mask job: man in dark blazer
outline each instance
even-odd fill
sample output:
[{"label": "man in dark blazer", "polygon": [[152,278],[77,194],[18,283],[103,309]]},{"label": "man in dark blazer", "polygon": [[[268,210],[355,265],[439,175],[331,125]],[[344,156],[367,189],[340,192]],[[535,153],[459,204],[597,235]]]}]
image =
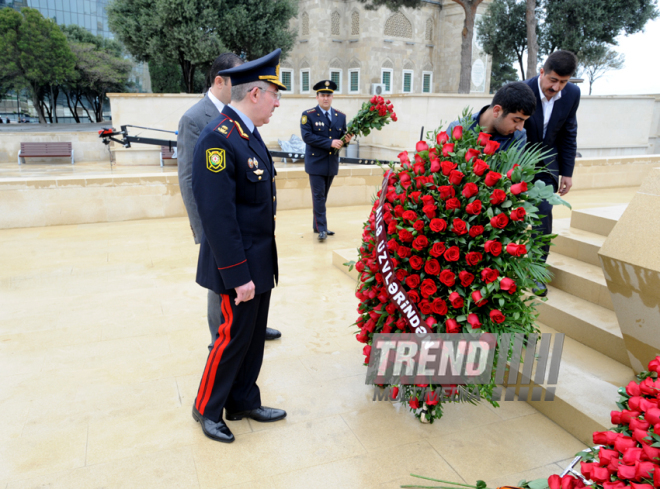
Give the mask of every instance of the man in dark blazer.
[{"label": "man in dark blazer", "polygon": [[[580,89],[569,81],[577,69],[577,57],[569,51],[555,51],[547,59],[538,76],[525,81],[534,92],[537,100],[537,107],[534,115],[525,122],[528,144],[541,143],[543,149],[552,152],[544,160],[545,170],[537,175],[537,180],[542,180],[562,196],[566,195],[572,187],[572,179],[577,149],[577,122],[576,115],[580,100]],[[543,234],[552,234],[552,206],[545,200],[539,208],[539,214],[545,216],[537,230]],[[547,295],[547,288],[541,283],[533,291],[538,295],[543,296]],[[550,246],[546,246],[544,250],[546,260]]]},{"label": "man in dark blazer", "polygon": [[340,140],[346,133],[346,117],[344,113],[332,107],[333,96],[337,86],[332,80],[324,80],[317,83],[313,88],[317,93],[316,97],[318,102],[317,106],[302,113],[301,128],[302,139],[306,143],[305,164],[305,170],[309,175],[313,204],[313,232],[319,234],[318,239],[323,242],[328,236],[336,233],[327,229],[326,203],[331,184],[334,178],[338,174],[339,162],[338,149],[350,142],[352,135],[346,136],[346,143]]},{"label": "man in dark blazer", "polygon": [[262,363],[271,291],[278,277],[278,268],[275,238],[276,199],[274,163],[257,129],[261,125],[268,123],[281,98],[278,90],[287,88],[279,80],[279,60],[281,49],[277,50],[264,57],[218,73],[231,78],[231,104],[224,107],[220,115],[203,130],[195,147],[193,158],[192,187],[205,238],[201,243],[197,274],[197,283],[221,296],[223,318],[213,348],[208,357],[193,409],[193,418],[201,424],[204,435],[214,440],[227,443],[234,441],[234,436],[223,420],[223,409],[228,421],[246,418],[261,422],[274,422],[286,417],[286,411],[262,406],[259,388],[256,383]]},{"label": "man in dark blazer", "polygon": [[[177,141],[177,158],[179,183],[182,196],[188,215],[195,244],[200,244],[203,239],[203,229],[192,191],[192,167],[193,151],[201,132],[207,124],[218,117],[226,104],[231,101],[231,82],[229,77],[217,76],[217,72],[243,64],[243,60],[234,54],[227,52],[217,57],[212,65],[210,73],[210,81],[211,85],[205,96],[188,110],[179,121]],[[208,324],[211,335],[211,341],[208,347],[210,352],[215,341],[219,325],[223,322],[220,296],[210,289],[207,293],[207,316]],[[269,327],[265,335],[267,340],[279,338],[282,333]]]}]

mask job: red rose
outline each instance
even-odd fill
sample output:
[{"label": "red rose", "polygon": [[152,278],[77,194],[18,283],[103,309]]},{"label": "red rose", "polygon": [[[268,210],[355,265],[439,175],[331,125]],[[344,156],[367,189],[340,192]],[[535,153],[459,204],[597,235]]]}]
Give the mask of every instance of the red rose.
[{"label": "red rose", "polygon": [[467,230],[466,223],[462,220],[456,217],[453,221],[451,231],[460,236],[467,233]]},{"label": "red rose", "polygon": [[475,225],[470,228],[469,233],[470,237],[474,238],[483,234],[484,230],[484,227],[480,225]]},{"label": "red rose", "polygon": [[408,401],[408,403],[411,409],[418,409],[419,407],[419,401],[417,398],[413,398]]},{"label": "red rose", "polygon": [[398,205],[394,208],[394,212],[397,217],[402,217],[404,212],[404,209],[402,205]]},{"label": "red rose", "polygon": [[484,268],[481,273],[481,277],[484,282],[486,283],[490,283],[496,281],[499,276],[499,272],[496,270],[489,268]]},{"label": "red rose", "polygon": [[420,250],[428,246],[428,239],[423,235],[421,235],[414,239],[412,246],[417,250]]},{"label": "red rose", "polygon": [[660,373],[660,356],[659,356],[649,362],[648,366],[648,370],[653,372]]},{"label": "red rose", "polygon": [[464,299],[460,295],[458,292],[452,292],[449,296],[449,300],[453,308],[458,309],[463,307],[464,303]]},{"label": "red rose", "polygon": [[402,173],[401,175],[400,173],[400,182],[401,184],[404,189],[408,189],[412,183],[410,175],[406,173]]},{"label": "red rose", "polygon": [[396,275],[398,281],[403,282],[408,274],[408,273],[406,270],[402,269],[398,269],[397,271],[396,269]]},{"label": "red rose", "polygon": [[485,155],[491,155],[495,153],[499,148],[500,144],[498,142],[490,140],[491,141],[488,141],[483,151]]},{"label": "red rose", "polygon": [[478,144],[482,146],[485,146],[492,136],[492,135],[487,133],[479,132],[477,143]]},{"label": "red rose", "polygon": [[509,243],[506,247],[506,251],[511,255],[519,257],[524,256],[527,252],[526,246],[524,245],[520,245],[513,243]]},{"label": "red rose", "polygon": [[454,143],[447,143],[442,146],[442,153],[443,157],[448,157],[449,155],[449,153],[453,153],[454,151]]},{"label": "red rose", "polygon": [[424,222],[421,220],[417,220],[413,225],[414,229],[419,232],[421,232],[424,228]]},{"label": "red rose", "polygon": [[410,163],[410,161],[409,156],[407,151],[403,151],[405,152],[402,152],[397,155],[400,160],[401,163]]},{"label": "red rose", "polygon": [[473,170],[476,175],[481,176],[490,168],[488,164],[484,161],[480,159],[476,159],[476,160],[473,165]]},{"label": "red rose", "polygon": [[514,280],[510,278],[506,277],[501,279],[500,282],[500,289],[509,293],[510,294],[512,294],[516,292],[517,286]]},{"label": "red rose", "polygon": [[619,465],[617,472],[618,477],[621,479],[634,479],[636,475],[635,466],[633,466]]},{"label": "red rose", "polygon": [[499,242],[494,240],[487,240],[484,246],[484,250],[489,253],[490,253],[494,256],[499,256],[502,250],[502,243]]},{"label": "red rose", "polygon": [[408,292],[408,296],[410,300],[416,304],[419,303],[420,299],[418,292],[414,290],[412,290]]},{"label": "red rose", "polygon": [[496,215],[489,221],[494,228],[503,229],[508,225],[509,219],[504,213],[501,213]]},{"label": "red rose", "polygon": [[435,314],[442,315],[446,315],[448,311],[448,309],[446,303],[443,299],[439,298],[436,298],[432,303],[432,309]]},{"label": "red rose", "polygon": [[437,188],[440,194],[440,197],[442,200],[446,200],[455,196],[455,191],[453,186],[441,186]]},{"label": "red rose", "polygon": [[461,327],[457,321],[453,319],[447,319],[446,322],[446,332],[451,334],[454,333],[460,333],[461,329]]},{"label": "red rose", "polygon": [[420,270],[424,264],[422,258],[416,255],[412,256],[411,255],[409,262],[412,268],[416,270]]},{"label": "red rose", "polygon": [[510,180],[513,172],[514,172],[515,168],[521,166],[518,164],[514,164],[514,166],[507,172],[507,176]]},{"label": "red rose", "polygon": [[452,171],[456,169],[458,165],[457,164],[450,161],[445,160],[440,163],[443,174],[443,175],[448,176]]},{"label": "red rose", "polygon": [[511,186],[511,193],[514,195],[518,195],[523,192],[525,192],[528,190],[527,185],[527,183],[523,181],[523,182],[518,183]]},{"label": "red rose", "polygon": [[481,213],[482,207],[482,202],[478,199],[473,202],[467,205],[465,209],[466,213],[472,215],[478,215]]},{"label": "red rose", "polygon": [[400,258],[406,258],[411,256],[411,249],[408,247],[403,246],[399,246],[397,250],[397,252]]},{"label": "red rose", "polygon": [[413,289],[418,287],[420,283],[420,279],[419,275],[415,274],[412,274],[405,279],[405,282],[408,287],[413,288]]},{"label": "red rose", "polygon": [[561,479],[559,475],[553,474],[548,479],[548,485],[550,489],[561,489]]},{"label": "red rose", "polygon": [[447,228],[447,223],[444,219],[434,218],[435,219],[431,219],[429,226],[432,231],[437,233],[442,232]]},{"label": "red rose", "polygon": [[501,174],[497,172],[489,171],[485,178],[485,184],[490,187],[494,186],[501,178]]},{"label": "red rose", "polygon": [[446,250],[444,254],[444,258],[448,261],[458,261],[460,257],[460,252],[458,246],[453,246]]},{"label": "red rose", "polygon": [[403,242],[411,242],[414,238],[411,232],[405,229],[402,229],[398,231],[398,233],[399,239]]},{"label": "red rose", "polygon": [[[432,279],[425,279],[422,283],[420,289],[420,291],[423,297],[427,298],[432,295],[437,291],[437,287]],[[425,313],[428,314],[429,312]]]},{"label": "red rose", "polygon": [[438,261],[434,259],[431,259],[425,262],[424,268],[425,272],[430,275],[438,275],[440,271],[440,266]]},{"label": "red rose", "polygon": [[420,198],[425,206],[428,205],[432,205],[434,202],[434,200],[433,196],[429,195],[425,195]]},{"label": "red rose", "polygon": [[398,121],[398,119],[396,113],[392,112],[392,113],[391,117],[394,122]]},{"label": "red rose", "polygon": [[498,310],[491,310],[489,314],[492,321],[498,324],[500,324],[505,321],[506,317]]},{"label": "red rose", "polygon": [[470,198],[478,193],[478,188],[476,184],[471,182],[468,182],[464,187],[462,191],[462,195],[466,198]]},{"label": "red rose", "polygon": [[437,242],[433,244],[429,253],[434,257],[438,257],[442,256],[445,251],[445,247],[444,242]]},{"label": "red rose", "polygon": [[420,141],[416,143],[416,150],[417,152],[428,151],[428,146],[426,142],[424,141]]},{"label": "red rose", "polygon": [[364,271],[365,267],[364,263],[361,261],[360,261],[356,263],[355,268],[358,272],[362,273]]},{"label": "red rose", "polygon": [[454,185],[459,185],[463,179],[464,175],[461,171],[454,170],[450,173],[449,178],[449,182],[453,184]]},{"label": "red rose", "polygon": [[479,320],[477,315],[473,313],[470,313],[467,318],[467,322],[471,325],[473,329],[477,329],[481,327],[482,324]]},{"label": "red rose", "polygon": [[466,254],[466,261],[469,265],[473,266],[478,264],[482,259],[482,254],[478,252],[470,252]]},{"label": "red rose", "polygon": [[448,287],[453,287],[455,283],[455,275],[451,270],[447,269],[445,270],[444,270],[440,273],[439,278],[440,282],[441,282]]},{"label": "red rose", "polygon": [[458,125],[454,127],[452,134],[453,139],[457,140],[461,140],[462,138],[463,133],[463,129],[461,125]]},{"label": "red rose", "polygon": [[445,131],[441,131],[441,132],[437,134],[436,139],[437,144],[442,146],[443,145],[449,140],[449,137]]},{"label": "red rose", "polygon": [[525,219],[526,213],[525,209],[523,207],[519,207],[519,208],[513,210],[510,215],[511,220],[516,221],[521,221]]},{"label": "red rose", "polygon": [[473,301],[477,306],[477,307],[481,307],[488,303],[488,300],[483,298],[479,290],[477,290],[472,292],[471,297]]},{"label": "red rose", "polygon": [[445,204],[446,210],[460,209],[461,205],[460,200],[456,198],[452,198],[447,200]]},{"label": "red rose", "polygon": [[418,217],[416,213],[412,210],[408,210],[403,213],[403,219],[409,221],[409,222],[413,222],[418,219]]},{"label": "red rose", "polygon": [[465,157],[466,162],[470,162],[473,159],[478,157],[480,153],[480,151],[476,149],[471,148],[467,150]]},{"label": "red rose", "polygon": [[422,210],[426,216],[430,219],[431,219],[435,218],[437,207],[434,205],[425,205]]},{"label": "red rose", "polygon": [[436,173],[440,171],[441,167],[440,161],[436,158],[430,160],[430,172],[432,173]]},{"label": "red rose", "polygon": [[462,287],[467,287],[472,283],[474,279],[474,275],[466,271],[462,271],[459,273],[459,277]]},{"label": "red rose", "polygon": [[499,205],[500,204],[506,200],[506,195],[504,191],[500,189],[495,189],[491,195],[490,200],[491,204],[495,205]]}]

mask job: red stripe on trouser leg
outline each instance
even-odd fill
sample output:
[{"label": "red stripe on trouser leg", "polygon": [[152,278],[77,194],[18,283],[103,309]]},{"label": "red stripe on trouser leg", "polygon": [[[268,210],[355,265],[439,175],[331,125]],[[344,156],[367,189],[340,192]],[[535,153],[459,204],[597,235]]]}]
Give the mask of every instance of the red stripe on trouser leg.
[{"label": "red stripe on trouser leg", "polygon": [[230,328],[233,317],[231,311],[230,299],[228,295],[221,295],[222,299],[221,306],[221,311],[226,322],[219,326],[218,337],[215,342],[212,350],[208,357],[207,361],[198,392],[196,400],[196,409],[203,415],[203,405],[202,400],[212,388],[212,380],[210,387],[208,382],[215,377],[209,376],[209,374],[215,361],[219,362],[218,356],[221,356],[228,341],[226,341],[226,330],[225,325],[229,324]]},{"label": "red stripe on trouser leg", "polygon": [[231,329],[233,322],[233,312],[231,306],[229,295],[223,295],[223,302],[225,302],[225,310],[223,313],[227,319],[220,327],[223,336],[222,341],[218,340],[217,344],[214,347],[214,351],[217,347],[218,351],[212,362],[207,362],[207,368],[209,363],[211,368],[208,372],[207,385],[204,391],[203,397],[200,403],[198,410],[203,416],[203,414],[212,392],[218,367],[222,358],[224,351],[231,339]]}]

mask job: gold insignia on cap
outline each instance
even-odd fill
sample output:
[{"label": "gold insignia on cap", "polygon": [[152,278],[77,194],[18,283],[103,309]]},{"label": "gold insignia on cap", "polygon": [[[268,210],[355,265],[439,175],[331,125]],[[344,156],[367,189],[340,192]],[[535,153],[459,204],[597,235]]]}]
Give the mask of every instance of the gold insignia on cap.
[{"label": "gold insignia on cap", "polygon": [[307,122],[307,116],[305,115],[303,115],[301,120],[301,124],[305,125]]},{"label": "gold insignia on cap", "polygon": [[225,150],[218,148],[210,148],[206,150],[207,169],[214,173],[218,173],[225,169]]},{"label": "gold insignia on cap", "polygon": [[325,84],[326,87],[329,87],[330,83],[329,81],[326,81]]}]

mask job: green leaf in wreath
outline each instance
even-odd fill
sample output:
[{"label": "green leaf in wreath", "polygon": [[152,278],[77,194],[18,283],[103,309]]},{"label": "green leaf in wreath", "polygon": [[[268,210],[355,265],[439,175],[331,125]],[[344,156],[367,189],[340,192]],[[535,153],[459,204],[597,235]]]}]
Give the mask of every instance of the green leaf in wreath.
[{"label": "green leaf in wreath", "polygon": [[513,204],[511,200],[507,200],[501,204],[500,207],[503,208],[510,208],[512,205]]},{"label": "green leaf in wreath", "polygon": [[476,489],[486,489],[487,487],[487,486],[486,482],[482,480],[478,480],[476,483]]},{"label": "green leaf in wreath", "polygon": [[530,489],[545,489],[549,488],[548,481],[547,483],[547,478],[542,478],[534,480],[528,482],[527,484]]}]

